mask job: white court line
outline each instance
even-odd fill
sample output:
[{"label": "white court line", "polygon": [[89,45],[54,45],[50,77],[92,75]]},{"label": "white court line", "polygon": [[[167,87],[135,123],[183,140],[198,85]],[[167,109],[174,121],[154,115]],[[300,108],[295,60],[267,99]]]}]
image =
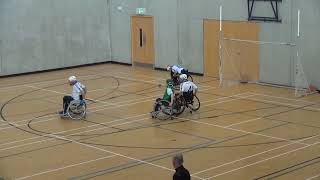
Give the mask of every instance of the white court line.
[{"label": "white court line", "polygon": [[[296,143],[298,142],[292,141],[292,143]],[[221,103],[223,102],[218,102]],[[244,96],[243,98],[245,98]],[[228,101],[230,101],[229,99]],[[211,103],[211,105],[212,105],[212,104]]]},{"label": "white court line", "polygon": [[[43,142],[48,141],[53,139],[45,139],[47,140],[35,141],[37,142],[28,143],[20,145],[10,147],[6,148],[0,149],[0,151],[11,149],[24,146],[27,145],[33,144],[41,142]],[[239,98],[223,101],[212,104],[206,105],[204,106],[209,106],[222,103],[227,102],[233,101],[234,100],[246,98],[247,97],[242,97],[240,98]],[[103,128],[93,129],[94,130],[89,130],[90,132],[93,131],[99,130],[107,128],[110,128],[108,127],[101,127]],[[296,141],[292,141],[285,139],[281,138],[277,138],[278,139],[282,139],[281,140],[290,142],[297,143]],[[244,131],[243,132],[254,134],[257,134],[258,135],[258,133],[255,133]],[[123,123],[125,124],[134,122],[134,121],[129,121],[131,122]],[[263,136],[267,136],[266,135],[259,134],[259,135]],[[135,121],[136,122],[141,120],[137,120]],[[194,120],[190,120],[188,121],[192,121]],[[242,130],[238,130],[236,131],[240,131]],[[55,134],[51,134],[49,135],[53,135]],[[272,136],[268,136],[266,137],[270,137]],[[38,138],[36,137],[35,137],[33,138]],[[272,138],[276,138],[276,137],[274,137]],[[197,122],[196,120],[195,122]],[[229,129],[231,129],[230,127]]]},{"label": "white court line", "polygon": [[[99,76],[103,76],[105,75],[113,77],[118,77],[120,79],[124,79],[131,80],[141,82],[149,83],[157,81],[157,80],[144,81],[142,80],[131,78],[127,78],[123,77],[115,76],[111,73],[107,73],[109,74],[97,74],[93,75],[81,76],[79,77]],[[51,92],[57,93],[58,94],[67,95],[67,93],[50,90],[44,88],[33,86],[26,84],[22,85],[19,86],[23,86],[30,87],[32,88],[46,91]],[[103,104],[117,105],[115,104],[117,103],[110,103],[105,101],[101,101],[92,99],[90,99]],[[125,85],[121,86],[123,85],[118,86],[118,87],[122,86],[121,87],[133,85],[137,83],[137,82],[133,83],[132,83]],[[4,123],[1,123],[0,126],[5,126],[8,124]],[[13,128],[11,127],[7,127],[3,128],[0,128],[0,130],[9,128]],[[28,83],[31,84],[36,84],[41,83],[43,82],[40,82],[36,83]],[[216,87],[212,88],[211,86],[209,89],[214,89],[218,87]],[[100,89],[98,89],[95,91],[106,89],[104,88]],[[21,121],[17,121],[20,122],[24,122],[27,120],[23,120]],[[52,80],[51,82],[56,81],[58,80]],[[87,92],[93,92],[94,90],[90,91]],[[64,79],[58,79],[59,81]],[[43,81],[45,82],[49,82],[51,81]],[[147,77],[149,78],[149,76],[144,76]],[[119,72],[122,73],[124,72]],[[210,86],[205,86],[208,87]]]},{"label": "white court line", "polygon": [[[96,89],[89,91],[87,92],[93,92],[103,90],[112,89],[116,87],[121,87],[119,86],[123,87],[133,85],[137,83],[131,83],[129,84],[123,85],[106,88]],[[31,118],[31,119],[15,121],[15,123],[24,122],[26,122],[30,120],[34,119],[36,118]],[[132,100],[128,100],[124,101],[120,101],[120,103],[113,103],[117,105],[118,105],[122,103],[134,101]],[[0,123],[0,127],[4,126],[8,126],[8,124],[4,122]],[[52,114],[54,115],[41,116],[43,117],[47,117],[56,116],[56,114]],[[99,103],[106,104],[109,102],[103,101],[99,101]],[[31,88],[42,90],[44,90],[38,87],[34,87],[32,86]],[[61,92],[57,93],[60,94],[67,95],[67,93]],[[43,91],[48,91],[47,89]],[[54,92],[52,93],[56,93],[58,92]],[[151,97],[153,96],[149,96],[147,97]],[[50,92],[52,92],[51,89]],[[28,99],[31,100],[33,99]],[[89,99],[92,100],[94,99]],[[96,108],[91,108],[94,109]],[[36,113],[38,112],[33,112]],[[143,99],[145,99],[144,97]],[[0,129],[1,131],[1,127]]]},{"label": "white court line", "polygon": [[[64,95],[68,95],[67,93],[59,92],[54,90],[50,90],[45,88],[42,88],[34,86],[28,85],[24,85],[27,87],[40,90],[44,91],[51,92],[58,94]],[[89,99],[100,103],[103,103],[111,105],[115,105],[116,104],[104,101],[101,101],[93,99]]]},{"label": "white court line", "polygon": [[[152,100],[154,99],[143,98],[148,100],[137,102],[136,99],[134,103],[127,104],[129,103],[123,104],[125,102],[121,102],[121,104],[123,105],[119,105],[110,107],[106,107],[106,105],[99,106],[94,108],[92,108],[89,110],[98,109],[93,111],[88,112],[88,114],[90,113],[97,112],[103,110],[112,109],[126,106],[131,105],[147,102]],[[50,115],[39,117],[41,118],[36,118],[37,119],[41,119],[49,117],[54,117],[42,121],[38,121],[30,123],[31,124],[36,124],[45,122],[53,120],[55,120],[57,115],[55,114],[51,115]],[[0,128],[0,130],[10,129],[14,128],[16,128],[8,125],[8,127]],[[15,125],[18,127],[24,126],[27,124],[18,124],[20,125]],[[21,121],[18,122],[27,121],[29,121],[27,120],[23,120]],[[34,118],[28,119],[31,120],[36,119]],[[218,100],[216,99],[212,100],[210,101],[213,101]],[[105,107],[107,108],[102,108],[101,110],[101,107]],[[134,100],[129,100],[132,101]]]},{"label": "white court line", "polygon": [[[68,76],[65,76],[67,77],[51,80],[45,80],[38,82],[34,82],[26,83],[19,85],[14,85],[7,87],[0,87],[0,91],[8,89],[10,89],[24,86],[25,85],[30,85],[45,84],[49,83],[62,81],[66,81],[66,80]],[[110,75],[111,78],[111,74],[109,73],[102,73],[104,74],[95,73],[97,74],[81,75],[77,76],[77,77],[82,79],[83,80],[91,80],[89,79],[83,79],[81,78],[94,77],[101,77]],[[87,70],[83,70],[87,72],[89,71],[92,72],[94,71]],[[110,72],[113,73],[117,73],[115,72]]]},{"label": "white court line", "polygon": [[72,164],[67,166],[59,167],[61,168],[52,169],[38,173],[31,175],[19,178],[16,179],[26,179],[37,176],[45,174],[54,172],[62,170],[73,167],[86,164],[94,162],[99,161],[106,159],[113,158],[111,157],[115,157],[118,155],[109,155],[111,156],[107,156],[91,160],[87,161],[84,161],[80,163]]},{"label": "white court line", "polygon": [[[53,80],[44,80],[40,82],[34,82],[26,83],[19,85],[14,85],[7,87],[0,87],[0,91],[14,88],[22,87],[26,85],[31,85],[46,84],[54,82],[65,81],[66,81],[67,77],[67,75],[65,78],[61,78]],[[105,73],[101,74],[97,73],[98,74],[92,74],[80,76],[78,76],[78,78],[95,77],[99,77],[108,76],[112,77],[112,73],[116,73],[117,72],[113,72],[109,73]],[[89,79],[81,79],[84,80],[91,80]],[[88,69],[87,71],[89,71]],[[92,72],[91,70],[90,72]]]},{"label": "white court line", "polygon": [[[131,105],[147,102],[155,99],[149,99],[151,98],[158,97],[158,95],[154,95],[156,96],[151,96],[143,98],[130,100],[128,101],[124,101],[117,103],[113,103],[114,106],[110,107],[108,107],[106,106],[110,106],[110,104],[104,103],[102,103],[107,105],[97,106],[90,109],[87,110],[94,110],[96,111],[92,111],[88,112],[88,114],[99,111],[104,110],[117,108],[126,106]],[[49,117],[54,117],[43,121],[39,121],[31,123],[29,124],[37,124],[42,122],[46,122],[52,120],[54,120],[57,115],[55,114],[50,114],[52,115],[43,116],[39,118],[32,118],[25,120],[17,121],[14,123],[21,122],[25,122],[36,119],[41,119]],[[15,127],[10,126],[7,124],[1,124],[1,126],[7,125],[9,127],[4,127],[0,128],[0,130],[15,128]],[[214,88],[203,89],[205,90],[200,90],[200,92],[202,91],[206,91],[210,89],[214,89],[217,87],[212,87]],[[16,126],[18,127],[27,125],[25,124],[20,124]],[[224,98],[220,98],[212,100],[210,101],[214,101],[220,99],[224,99],[225,97]],[[145,101],[140,101],[138,100],[143,100],[146,99]],[[132,101],[135,103],[128,103]],[[103,102],[105,101],[101,101],[99,102]],[[103,108],[105,107],[107,107],[107,108]],[[97,108],[99,110],[96,110]],[[57,93],[59,93],[58,91]],[[123,104],[124,103],[126,104]],[[101,109],[102,108],[104,109]]]},{"label": "white court line", "polygon": [[243,124],[250,122],[256,121],[262,119],[263,119],[263,117],[260,117],[256,118],[250,119],[246,121],[242,121],[238,123],[231,124],[227,126],[224,127],[228,127],[226,128],[238,125]]},{"label": "white court line", "polygon": [[225,98],[226,98],[226,97],[225,96]]},{"label": "white court line", "polygon": [[[68,132],[70,132],[82,129],[89,128],[102,125],[110,124],[116,122],[133,118],[142,116],[149,115],[149,113],[145,113],[147,114],[143,114],[129,117],[125,118],[117,119],[110,122],[106,122],[98,124],[96,124],[84,127],[77,128],[69,130],[53,133],[53,135]],[[39,139],[43,137],[31,137],[33,138],[28,138],[21,140],[13,141],[5,143],[0,144],[0,146],[11,144],[17,143],[25,141],[35,139]],[[56,118],[50,118],[40,122],[31,123],[34,124],[45,122]],[[102,128],[94,129],[97,130],[104,129],[109,127],[104,127]],[[93,111],[90,113],[94,112],[99,111],[104,109],[100,109],[100,110]],[[83,133],[82,131],[81,133],[71,134],[72,135],[80,134]],[[12,128],[14,127],[9,127]],[[88,131],[83,131],[86,132]],[[241,95],[240,93],[239,95]],[[220,103],[219,101],[218,103]],[[1,148],[0,150],[1,152]]]},{"label": "white court line", "polygon": [[[128,78],[124,77],[114,76],[113,74],[109,73],[108,74],[94,75],[90,75],[93,76],[100,76],[107,75],[113,77],[118,77],[120,79],[124,79],[128,80],[142,82],[149,83],[153,84],[150,82],[156,81],[158,80],[145,81],[137,79],[132,78]],[[67,93],[64,93],[56,91],[50,90],[43,88],[38,87],[29,85],[31,88],[35,88],[41,90],[48,91],[64,95],[67,95]],[[108,104],[108,102],[103,101],[99,101],[100,104],[101,103]],[[218,87],[211,87],[206,90],[210,89],[214,89]],[[26,84],[22,85],[20,86],[29,86]],[[7,124],[0,124],[2,126]],[[132,83],[132,85],[136,83],[138,83],[136,82],[134,83]],[[6,128],[11,128],[9,127],[8,127]],[[96,100],[97,101],[98,103],[98,100]],[[32,84],[31,82],[30,84]],[[1,131],[1,127],[0,129]]]},{"label": "white court line", "polygon": [[308,148],[316,145],[320,144],[320,141],[317,142],[312,144],[309,144],[309,145],[298,148],[295,149],[287,152],[276,155],[277,156],[272,156],[272,157],[261,160],[254,163],[249,164],[238,168],[227,171],[223,173],[218,174],[204,179],[209,179],[224,175],[241,169],[255,165],[266,161],[280,157],[294,152]]},{"label": "white court line", "polygon": [[[63,136],[57,136],[55,135],[52,137],[57,138],[63,140],[69,141],[74,143],[77,144],[94,149],[100,151],[105,152],[118,156],[135,161],[145,164],[147,164],[156,167],[173,172],[174,172],[174,170],[170,168],[168,168],[164,166],[159,165],[146,161],[136,158],[128,156],[118,153],[108,150],[91,145],[83,143],[70,139],[66,138]],[[26,179],[29,177],[27,176],[23,177],[17,178],[17,180]],[[192,176],[192,177],[203,180],[203,178],[196,176]],[[30,176],[32,176],[31,174]]]},{"label": "white court line", "polygon": [[[250,122],[256,121],[264,118],[265,117],[267,116],[260,116],[262,117],[255,118],[250,120],[244,121],[237,123],[232,124],[225,127],[230,127],[238,125],[243,124]],[[304,109],[308,107],[304,107],[307,105],[301,106],[298,105],[293,108],[299,108]],[[256,99],[254,98],[247,98],[250,99]]]},{"label": "white court line", "polygon": [[[114,76],[113,74],[109,73],[110,74],[94,75],[95,76],[100,76],[107,75],[111,77],[116,77],[120,79],[130,80],[133,81],[138,81],[136,82],[135,82],[123,85],[115,86],[107,88],[95,89],[87,92],[101,91],[100,90],[110,89],[118,87],[124,87],[134,85],[140,82],[143,82],[148,83],[155,84],[159,85],[157,83],[150,83],[153,82],[158,80],[154,80],[146,81],[132,78],[128,78],[119,76]],[[28,84],[20,85],[21,86],[29,87],[32,88],[47,91],[64,95],[68,95],[68,93],[66,92],[60,92],[51,90],[44,88],[33,86],[29,85],[34,83],[30,83],[28,86]],[[200,85],[199,87],[210,87],[206,89],[214,89],[218,87],[213,87]],[[102,103],[106,103],[108,102],[95,100],[98,102]]]},{"label": "white court line", "polygon": [[[57,139],[53,139],[49,138],[51,139],[46,139],[32,142],[19,145],[9,147],[0,149],[0,151],[2,151],[16,148],[30,145],[35,144],[41,143],[44,142],[54,141]],[[110,127],[114,127],[122,125],[129,124],[136,122],[139,122],[150,118],[148,117],[149,118],[144,118],[136,120],[123,123],[117,124]],[[67,137],[73,135],[81,134],[85,132],[90,132],[99,130],[109,128],[107,127],[101,127],[103,128],[98,128],[90,130],[89,130],[82,132],[72,134],[64,136],[62,137]],[[44,136],[48,138],[52,136],[57,136],[56,133],[50,133],[52,134],[47,134]],[[43,136],[40,137],[43,138]]]},{"label": "white court line", "polygon": [[[67,132],[71,132],[76,130],[98,126],[103,125],[110,124],[114,122],[125,120],[133,118],[142,116],[149,115],[149,113],[144,113],[146,114],[137,115],[125,118],[117,119],[110,122],[108,122],[97,124],[92,125],[84,127],[72,129],[71,130],[61,131],[53,134],[58,134]],[[43,137],[31,137],[33,138],[22,139],[24,140],[13,141],[5,143],[0,144],[0,146],[16,143],[26,141],[28,140],[41,138]],[[50,118],[45,120],[32,123],[29,124],[36,124],[46,122],[51,120],[55,120],[57,118]],[[91,113],[107,109],[111,109],[115,107],[109,107],[111,108],[106,108],[100,109],[93,111],[89,112]],[[131,105],[133,104],[142,103],[140,102],[136,102],[134,103],[122,105],[123,106]],[[213,99],[215,100],[210,100],[210,102],[216,100],[218,99]],[[17,126],[25,126],[25,124],[21,125]],[[5,129],[11,128],[15,128],[13,127],[9,127]],[[103,128],[107,128],[109,127],[105,127]],[[6,128],[1,128],[4,129]],[[95,129],[98,130],[100,129]],[[241,95],[240,93],[239,95]],[[87,132],[86,130],[85,132]],[[75,135],[74,133],[73,135]],[[1,152],[1,148],[0,150]]]},{"label": "white court line", "polygon": [[[78,142],[73,140],[65,139],[66,140],[71,141],[75,143],[80,144],[85,146],[94,148],[95,149],[101,150],[105,152],[113,153],[115,155],[121,156],[126,158],[134,160],[140,162],[155,166],[160,168],[165,169],[172,171],[174,170],[167,168],[163,166],[161,166],[151,163],[144,161],[134,158],[130,157],[120,154],[109,151],[104,149],[98,148],[94,146],[89,145]],[[194,175],[191,176],[193,177],[197,177],[195,178],[204,179],[199,177],[198,177]],[[20,179],[26,179],[23,177],[21,178],[17,178]],[[296,143],[298,142],[294,142],[294,141],[291,143]],[[30,177],[32,176],[27,176]]]},{"label": "white court line", "polygon": [[[86,131],[84,132],[89,132],[99,130],[104,129],[107,127],[103,127],[99,128]],[[213,104],[219,104],[227,101],[222,101],[224,102],[219,102]],[[143,118],[145,119],[149,119],[149,117],[147,118]],[[82,132],[78,134],[84,133]],[[236,100],[238,99],[233,99]],[[239,99],[241,99],[240,97]],[[213,105],[212,103],[211,105]],[[206,106],[205,104],[204,106]]]},{"label": "white court line", "polygon": [[[144,98],[136,99],[121,101],[117,103],[113,103],[118,105],[120,104],[125,103],[127,103],[133,101],[141,100],[144,99],[148,99],[150,97],[157,97],[162,94],[158,94],[160,95],[152,96],[148,96]],[[14,122],[17,123],[22,122],[26,122],[30,120],[35,119],[33,118],[30,119],[17,121]],[[120,85],[119,87],[123,87],[136,84],[137,83],[130,83],[132,84]],[[101,90],[107,89],[109,88],[105,88],[101,89],[97,89],[89,91],[88,92],[98,91]],[[44,117],[58,116],[55,114],[53,115],[41,116]],[[9,125],[6,123],[1,123],[0,126]],[[103,101],[98,101],[101,102],[103,104],[107,104],[107,102]],[[204,90],[200,90],[200,92],[203,91],[209,90],[207,89]],[[214,89],[217,87],[212,87],[214,88],[210,88],[210,89]],[[99,108],[97,107],[93,108],[91,109],[94,109]],[[59,92],[59,94],[62,94],[62,92]],[[38,89],[40,88],[36,87],[34,87]],[[115,86],[113,87],[117,87],[118,86]],[[111,87],[110,89],[112,89]],[[38,117],[37,119],[39,119]]]},{"label": "white court line", "polygon": [[[113,127],[120,125],[127,124],[135,122],[142,121],[146,119],[148,119],[151,117],[146,117],[148,118],[139,119],[134,121],[130,121],[125,123],[119,124],[113,126],[107,127],[103,127],[90,130],[89,130],[82,132],[69,135],[66,136],[68,136],[80,134],[86,132],[86,133],[89,132],[100,130],[108,128]],[[34,141],[36,142],[27,143],[19,145],[9,147],[0,149],[0,151],[16,148],[21,147],[28,145],[39,143],[52,140],[53,139],[44,139],[46,140]],[[33,139],[38,139],[43,138],[42,136],[40,137],[35,137],[24,139],[25,140],[20,140],[12,142],[4,143],[4,144],[0,144],[1,146],[5,144],[5,145],[11,144],[19,142],[21,142]],[[227,100],[229,101],[225,101],[214,103],[217,104],[219,104],[224,102],[233,101],[231,100]],[[76,129],[70,129],[72,130],[63,131],[65,132],[69,131],[73,131]],[[99,126],[99,124],[95,124],[97,125],[90,125],[93,126]],[[51,135],[55,135],[58,133],[52,133],[54,134],[49,134]],[[77,130],[81,129],[83,128],[79,128]],[[105,124],[109,124],[107,123],[102,123]],[[213,105],[215,105],[214,104],[210,104]],[[60,131],[59,134],[61,133]],[[235,98],[234,100],[236,100]],[[117,121],[116,119],[115,121]],[[84,128],[86,128],[85,126]]]},{"label": "white court line", "polygon": [[[98,124],[93,125],[85,127],[78,128],[64,131],[51,134],[54,135],[67,132],[71,132],[75,130],[78,130],[84,128],[90,127],[99,126],[103,124],[109,124],[118,121],[129,119],[134,117],[145,116],[143,115],[147,115],[150,113],[146,113],[146,114],[139,115],[126,118],[122,119],[115,120],[111,122],[109,122]],[[41,138],[43,137],[32,137],[34,138],[29,138],[22,140],[15,141],[2,144],[0,144],[0,146],[5,145],[11,144],[19,142],[27,141],[28,140]],[[103,128],[98,128],[91,130],[89,130],[82,132],[69,135],[68,136],[80,134],[85,132],[89,132],[103,129],[110,128],[111,127],[102,127]],[[210,105],[219,104],[225,102],[231,101],[233,100],[227,100],[229,101],[223,101],[212,104]],[[0,151],[9,149],[7,148],[3,149],[0,149]],[[149,119],[149,117],[148,118],[144,118],[141,120]],[[133,122],[134,121],[129,121],[128,124]],[[13,146],[11,147],[16,148],[17,146]],[[24,145],[20,145],[17,147],[20,147]],[[29,143],[25,145],[29,145],[30,143]],[[233,95],[234,97],[237,95]],[[39,142],[44,142],[42,141],[41,141]],[[234,100],[238,100],[236,99],[235,99]],[[110,126],[113,127],[115,126]],[[241,95],[240,93],[239,95]],[[230,97],[232,97],[231,95]],[[121,125],[123,125],[122,123]],[[114,125],[116,126],[118,125]]]},{"label": "white court line", "polygon": [[[44,88],[34,86],[22,85],[20,86],[25,86],[36,89],[47,91],[55,93],[64,95],[68,95],[68,93],[66,92],[60,92],[51,90]],[[138,83],[139,82],[133,82],[135,83],[124,84],[126,85],[115,86],[107,88],[104,88],[87,91],[89,92],[100,91],[100,90],[111,89],[118,87],[124,87],[134,85]],[[113,103],[115,104],[118,104],[126,102],[135,101],[133,100],[128,100],[130,101],[125,101],[117,103]],[[99,101],[99,103],[107,104],[109,102],[103,101]],[[0,124],[1,125],[8,125],[5,123],[1,123],[3,124]],[[211,89],[215,89],[217,87],[211,87]],[[27,120],[22,120],[25,121]],[[21,121],[16,121],[19,122]],[[152,97],[151,95],[150,97]],[[98,101],[97,99],[96,101]]]},{"label": "white court line", "polygon": [[[166,81],[164,80],[170,79],[170,77],[166,78],[162,77],[159,78],[159,76],[156,77],[152,76],[153,77],[150,76],[138,74],[134,74],[134,76],[138,76],[142,77],[153,78],[151,79],[156,78],[158,78],[155,80],[161,80]],[[118,73],[128,75],[128,73],[124,72],[120,72]],[[209,87],[211,86],[201,85],[204,87]]]},{"label": "white court line", "polygon": [[311,103],[311,104],[314,102],[299,99],[287,98],[284,97],[271,95],[258,93],[254,92],[250,92],[250,93],[262,96],[269,97],[273,97],[274,98],[287,100],[300,102]]},{"label": "white court line", "polygon": [[[14,88],[26,86],[31,85],[44,84],[51,83],[57,81],[66,81],[66,78],[60,78],[62,79],[49,80],[47,81],[45,80],[41,82],[27,83],[19,85],[15,85],[8,87],[0,87],[0,91],[2,90]],[[77,76],[80,78],[89,77],[101,77],[105,76],[116,77],[112,74],[117,72],[110,72],[112,73],[94,74],[81,76]],[[131,77],[130,79],[117,76],[117,78],[122,79],[133,80]],[[143,81],[135,79],[134,81],[150,83],[151,82],[146,81]],[[91,80],[89,79],[82,79],[85,80]],[[157,80],[155,80],[151,81],[152,82]]]},{"label": "white court line", "polygon": [[[280,105],[292,107],[297,108],[302,106],[300,105],[291,104],[287,103],[283,103],[274,101],[265,100],[254,98],[247,98],[250,100],[258,101],[262,102],[266,102],[268,103]],[[317,111],[320,111],[320,109],[319,108],[305,107],[300,109],[304,109]],[[318,104],[319,103],[312,103],[314,104],[303,105],[306,106],[310,106]]]},{"label": "white court line", "polygon": [[[150,101],[151,96],[146,98],[143,98],[135,100],[123,101],[119,103],[116,103],[117,106],[113,107],[115,106],[110,107],[109,105],[105,105],[97,106],[93,108],[88,108],[88,110],[91,110],[86,114],[89,114],[103,110],[105,110],[117,108],[136,104]],[[32,118],[24,120],[16,121],[15,122],[15,123],[19,122],[27,122],[31,120],[42,119],[52,117],[54,118],[47,119],[43,121],[39,121],[33,122],[30,124],[35,124],[43,122],[47,122],[49,120],[54,120],[59,115],[55,114],[49,114],[51,115],[47,115],[36,118]],[[0,130],[14,128],[12,127],[3,127],[5,128],[0,128]],[[143,101],[131,103],[128,102],[143,100],[146,99],[146,101]],[[24,126],[27,124],[17,124],[17,127]],[[2,124],[2,126],[7,125],[5,126],[10,126],[6,123],[4,124]],[[157,97],[159,96],[154,96]],[[127,104],[122,104],[125,103]],[[97,109],[99,110],[96,110]]]},{"label": "white court line", "polygon": [[[0,91],[8,89],[16,88],[21,87],[26,85],[30,85],[45,84],[54,82],[58,81],[56,82],[62,81],[66,81],[67,77],[66,75],[66,77],[52,80],[44,80],[41,82],[32,82],[19,85],[14,85],[7,87],[0,87]],[[95,77],[99,77],[108,76],[112,77],[112,74],[115,73],[119,73],[117,72],[110,72],[112,73],[100,73],[78,76],[77,76],[78,78]],[[92,70],[85,70],[83,71],[88,71],[93,72]],[[127,74],[124,72],[119,72],[120,73]],[[82,80],[86,80],[88,79],[84,79]]]},{"label": "white court line", "polygon": [[[241,161],[254,157],[267,153],[273,151],[284,148],[285,147],[295,144],[295,143],[290,142],[292,143],[289,143],[278,147],[263,151],[252,155],[248,156],[232,161],[216,166],[206,169],[200,171],[192,174],[196,175],[199,174],[216,169],[232,164],[234,164]],[[301,140],[298,141],[301,142],[312,139],[312,138],[319,137],[320,135],[316,135],[316,136],[309,137]]]},{"label": "white court line", "polygon": [[273,136],[261,134],[262,133],[256,133],[242,130],[228,127],[227,126],[223,126],[215,124],[208,123],[194,120],[192,119],[186,118],[176,117],[177,119],[188,120],[188,121],[196,123],[205,125],[212,126],[224,129],[235,131],[247,134],[255,135],[269,138],[274,139],[290,142],[291,142],[304,145],[309,145],[305,143],[301,143],[297,141],[294,141],[286,139]]},{"label": "white court line", "polygon": [[[32,82],[19,85],[14,85],[7,87],[0,87],[0,91],[4,90],[9,89],[20,87],[26,85],[30,85],[45,84],[49,83],[62,81],[66,81],[67,75],[66,77],[52,80],[44,80],[41,82]],[[101,74],[99,73],[86,75],[82,75],[76,76],[79,78],[94,77],[111,76],[113,75],[111,74],[112,73],[119,73],[117,72],[112,72],[111,73],[106,73]],[[85,70],[85,69],[82,71],[93,72],[95,71],[89,70]],[[144,77],[148,77],[149,79],[149,76],[146,76],[138,74],[139,76]],[[127,72],[118,72],[123,74],[128,74]],[[163,80],[165,80],[165,78],[160,78]],[[151,76],[152,79],[152,77],[156,78],[157,77]],[[84,78],[83,80],[85,80]]]},{"label": "white court line", "polygon": [[[227,102],[233,101],[239,99],[243,99],[247,97],[250,97],[248,96],[245,97],[237,98],[229,100],[219,102],[207,105],[203,105],[205,106],[209,106],[222,103]],[[94,130],[90,130],[90,132],[93,131],[102,129],[106,128],[110,128],[108,127],[101,127],[103,128],[99,128]],[[282,138],[280,139],[286,141],[291,142],[295,142],[293,141],[288,140],[286,139],[282,139]],[[40,138],[42,137],[32,137],[34,138],[30,138],[33,139]],[[238,95],[232,95],[234,96],[229,96],[231,97],[235,97]],[[244,131],[244,132],[248,133],[252,133],[250,132]],[[24,145],[20,145],[17,147],[20,147]],[[6,151],[9,148],[5,148]],[[0,149],[1,152],[4,149]],[[29,144],[25,144],[27,145],[31,144],[30,143],[27,143]],[[71,130],[69,131],[71,131],[75,130],[73,129]],[[21,141],[25,141],[23,140],[18,140]],[[15,149],[17,146],[14,146]],[[229,97],[225,97],[223,98],[227,98]],[[200,122],[196,121],[194,122],[198,122],[198,123]],[[242,130],[238,130],[236,131],[240,131]],[[268,136],[266,137],[270,137],[272,136]],[[267,135],[262,135],[265,136]],[[244,92],[243,94],[245,94]],[[192,119],[191,121],[193,121]],[[92,126],[94,126],[93,124]],[[43,142],[42,140],[41,142]],[[6,144],[8,144],[7,142]],[[32,144],[33,144],[32,142],[31,145]]]},{"label": "white court line", "polygon": [[[255,95],[252,95],[248,96],[247,96],[243,98],[239,98],[223,101],[212,104],[206,105],[204,106],[209,106],[222,103],[231,101],[239,99],[244,99],[251,96],[253,96]],[[236,94],[238,95],[235,95],[227,97],[220,98],[220,99],[224,99],[232,97],[235,97],[241,95],[242,94]],[[282,139],[280,140],[284,140],[288,141],[290,140]],[[245,93],[241,93],[243,94],[247,94]],[[73,128],[71,131],[74,130]],[[38,137],[33,137],[36,138]],[[22,141],[24,140],[19,140]],[[86,128],[85,126],[84,128]],[[6,144],[8,144],[7,142]]]},{"label": "white court line", "polygon": [[306,179],[306,180],[310,180],[320,177],[320,174],[313,176]]},{"label": "white court line", "polygon": [[[0,87],[0,91],[9,89],[23,87],[21,86],[27,85],[31,85],[31,84],[33,85],[46,83],[50,83],[58,81],[66,81],[67,77],[64,78],[52,80],[44,80],[40,82],[36,82],[32,83],[33,82],[27,83],[26,83],[19,85],[14,85],[6,87]],[[97,74],[90,74],[92,75],[77,76],[81,78],[89,77],[93,76],[92,77],[100,76]]]},{"label": "white court line", "polygon": [[[95,124],[88,126],[77,128],[72,129],[63,131],[59,131],[59,132],[52,133],[52,135],[57,135],[63,133],[76,131],[82,129],[90,128],[102,125],[112,124],[113,123],[138,117],[147,115],[149,114],[140,114],[142,115],[133,116],[125,118],[118,119],[107,122],[102,123],[98,124]],[[0,144],[0,146],[8,145],[11,144],[18,143],[30,140],[38,139],[42,138],[46,138],[47,137],[38,136],[36,137],[28,138],[20,140],[14,141],[9,142]],[[81,132],[68,135],[69,136],[80,134],[90,131],[88,129],[87,131],[83,131]],[[117,124],[110,126],[110,128],[114,127],[119,125],[120,124]],[[93,130],[99,130],[101,129],[97,128]],[[104,127],[105,129],[109,127]],[[145,119],[147,118],[142,118]],[[128,121],[131,122],[133,121]],[[1,148],[0,150],[1,152]]]}]

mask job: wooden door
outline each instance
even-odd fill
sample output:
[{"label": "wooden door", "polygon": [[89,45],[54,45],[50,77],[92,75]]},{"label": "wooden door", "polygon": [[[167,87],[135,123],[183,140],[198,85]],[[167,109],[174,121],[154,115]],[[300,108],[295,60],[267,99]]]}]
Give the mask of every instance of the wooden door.
[{"label": "wooden door", "polygon": [[132,16],[131,19],[131,28],[132,38],[131,42],[132,48],[132,62],[134,63],[149,64],[154,64],[154,28],[153,17],[149,16]]}]

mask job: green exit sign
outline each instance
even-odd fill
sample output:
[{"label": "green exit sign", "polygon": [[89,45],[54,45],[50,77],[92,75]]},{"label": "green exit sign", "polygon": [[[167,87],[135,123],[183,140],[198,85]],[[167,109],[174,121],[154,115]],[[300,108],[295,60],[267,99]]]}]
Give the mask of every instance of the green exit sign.
[{"label": "green exit sign", "polygon": [[136,8],[136,14],[141,15],[145,15],[146,13],[146,8]]}]

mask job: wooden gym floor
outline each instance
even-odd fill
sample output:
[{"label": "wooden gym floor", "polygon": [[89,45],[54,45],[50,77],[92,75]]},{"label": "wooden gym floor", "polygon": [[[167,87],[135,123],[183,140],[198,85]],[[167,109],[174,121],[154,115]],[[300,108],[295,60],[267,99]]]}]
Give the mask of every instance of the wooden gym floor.
[{"label": "wooden gym floor", "polygon": [[[0,99],[2,119],[0,125],[0,175],[6,179],[108,179],[116,180],[123,179],[137,180],[146,179],[171,179],[174,171],[171,162],[172,156],[178,152],[183,152],[185,160],[185,165],[192,174],[193,179],[320,179],[320,95],[312,95],[301,98],[294,98],[292,90],[247,84],[223,89],[218,88],[218,81],[213,78],[194,76],[194,80],[201,90],[198,95],[202,103],[199,111],[191,114],[187,111],[176,119],[163,121],[151,119],[149,113],[152,109],[154,100],[163,94],[164,86],[161,86],[170,73],[143,68],[109,64],[104,64],[65,70],[4,78],[0,78]],[[77,121],[59,118],[57,112],[61,107],[63,94],[69,94],[71,90],[65,81],[69,75],[75,75],[89,88],[88,97],[93,100],[88,102],[88,115],[86,120]]]}]

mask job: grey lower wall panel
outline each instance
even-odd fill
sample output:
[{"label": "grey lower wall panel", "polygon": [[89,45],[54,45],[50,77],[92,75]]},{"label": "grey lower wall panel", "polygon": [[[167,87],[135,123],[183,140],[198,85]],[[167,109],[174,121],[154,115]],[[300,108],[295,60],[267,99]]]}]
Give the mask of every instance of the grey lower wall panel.
[{"label": "grey lower wall panel", "polygon": [[98,62],[107,61],[111,59],[111,53],[109,29],[109,15],[108,1],[102,0],[68,0],[0,0],[0,31],[1,49],[0,51],[2,59],[1,75],[5,75],[58,68]]}]

